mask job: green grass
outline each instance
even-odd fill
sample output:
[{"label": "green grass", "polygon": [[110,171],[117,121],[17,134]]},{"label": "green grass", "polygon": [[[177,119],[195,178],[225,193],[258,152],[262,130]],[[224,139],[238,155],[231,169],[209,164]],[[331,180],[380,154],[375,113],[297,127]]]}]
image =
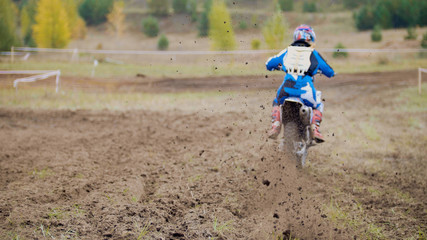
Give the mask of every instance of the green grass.
[{"label": "green grass", "polygon": [[55,175],[54,174],[54,173],[51,169],[47,168],[40,170],[35,169],[31,174],[34,176],[39,177],[37,178],[43,179],[49,176]]},{"label": "green grass", "polygon": [[421,96],[418,92],[418,87],[413,87],[403,90],[396,100],[397,109],[402,112],[426,112],[427,110],[427,74],[423,74],[423,82],[421,90]]},{"label": "green grass", "polygon": [[362,122],[359,125],[362,131],[367,138],[372,141],[378,141],[382,138],[381,137],[378,133],[374,125],[368,123]]},{"label": "green grass", "polygon": [[365,231],[358,233],[362,239],[385,239],[382,228],[377,226],[373,223],[367,223],[367,219],[365,214],[363,211],[363,207],[360,203],[356,202],[354,205],[352,210],[348,210],[341,206],[335,201],[332,198],[329,205],[324,205],[324,209],[327,214],[328,218],[339,228],[344,229],[348,227],[352,229],[357,232],[362,229]]},{"label": "green grass", "polygon": [[148,234],[150,231],[150,222],[147,221],[147,222],[143,224],[142,228],[140,227],[138,223],[135,222],[135,226],[137,230],[138,234],[137,240],[141,240],[145,239]]},{"label": "green grass", "polygon": [[223,237],[225,233],[232,230],[233,229],[232,225],[233,221],[232,220],[222,223],[221,224],[215,216],[213,224],[213,231],[219,236]]}]

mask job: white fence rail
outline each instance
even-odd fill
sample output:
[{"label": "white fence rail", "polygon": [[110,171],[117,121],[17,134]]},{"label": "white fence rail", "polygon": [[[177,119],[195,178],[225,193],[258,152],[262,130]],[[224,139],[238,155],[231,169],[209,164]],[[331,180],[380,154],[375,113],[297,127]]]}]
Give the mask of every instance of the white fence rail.
[{"label": "white fence rail", "polygon": [[60,79],[61,71],[59,70],[51,70],[47,71],[43,70],[25,70],[21,71],[0,71],[0,74],[6,75],[27,74],[39,74],[32,76],[23,78],[19,78],[15,80],[14,79],[13,85],[16,90],[18,90],[18,84],[22,82],[34,82],[39,80],[43,80],[53,76],[56,76],[56,93],[58,93],[60,84]]}]

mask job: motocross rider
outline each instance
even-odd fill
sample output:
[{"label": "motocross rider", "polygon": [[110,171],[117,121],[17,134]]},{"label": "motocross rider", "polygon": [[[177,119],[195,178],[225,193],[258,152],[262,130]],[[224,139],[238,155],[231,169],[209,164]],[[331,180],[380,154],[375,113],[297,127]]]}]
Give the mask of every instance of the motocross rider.
[{"label": "motocross rider", "polygon": [[313,114],[311,123],[315,141],[319,143],[324,142],[324,138],[319,131],[320,124],[322,120],[323,106],[321,98],[321,92],[316,90],[313,85],[314,77],[317,73],[321,73],[330,78],[335,75],[334,71],[314,48],[314,43],[316,39],[315,31],[309,26],[304,24],[297,27],[294,32],[293,38],[294,42],[287,48],[275,56],[271,57],[266,63],[266,67],[268,71],[281,70],[287,73],[283,82],[278,89],[276,97],[273,102],[272,117],[272,127],[268,134],[269,138],[276,139],[280,132],[281,128],[280,106],[287,97],[298,97],[308,106],[313,108]]}]

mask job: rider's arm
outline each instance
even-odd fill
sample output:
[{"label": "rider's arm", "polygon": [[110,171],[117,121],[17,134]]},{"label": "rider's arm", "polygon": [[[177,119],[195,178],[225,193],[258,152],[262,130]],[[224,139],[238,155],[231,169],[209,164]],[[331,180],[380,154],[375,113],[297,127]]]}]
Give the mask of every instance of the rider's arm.
[{"label": "rider's arm", "polygon": [[281,68],[279,67],[283,65],[283,59],[287,52],[287,49],[286,49],[284,50],[278,54],[272,57],[267,60],[266,65],[267,70],[271,71],[276,70],[280,70]]},{"label": "rider's arm", "polygon": [[[334,70],[330,67],[320,54],[316,51],[313,51],[313,53],[316,58],[318,62],[318,66],[316,70],[319,70],[321,71],[321,73],[330,78],[334,76],[335,74]],[[314,71],[316,72],[318,71]]]}]

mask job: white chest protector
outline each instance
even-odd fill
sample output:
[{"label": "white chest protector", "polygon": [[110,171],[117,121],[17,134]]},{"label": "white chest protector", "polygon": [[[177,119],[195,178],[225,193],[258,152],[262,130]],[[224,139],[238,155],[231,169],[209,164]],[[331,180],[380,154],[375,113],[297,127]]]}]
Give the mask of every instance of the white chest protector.
[{"label": "white chest protector", "polygon": [[310,57],[313,51],[313,48],[309,47],[303,47],[289,46],[287,49],[287,53],[284,58],[283,61],[284,67],[286,67],[287,73],[290,74],[296,79],[300,76],[304,76],[309,69],[311,65]]}]

